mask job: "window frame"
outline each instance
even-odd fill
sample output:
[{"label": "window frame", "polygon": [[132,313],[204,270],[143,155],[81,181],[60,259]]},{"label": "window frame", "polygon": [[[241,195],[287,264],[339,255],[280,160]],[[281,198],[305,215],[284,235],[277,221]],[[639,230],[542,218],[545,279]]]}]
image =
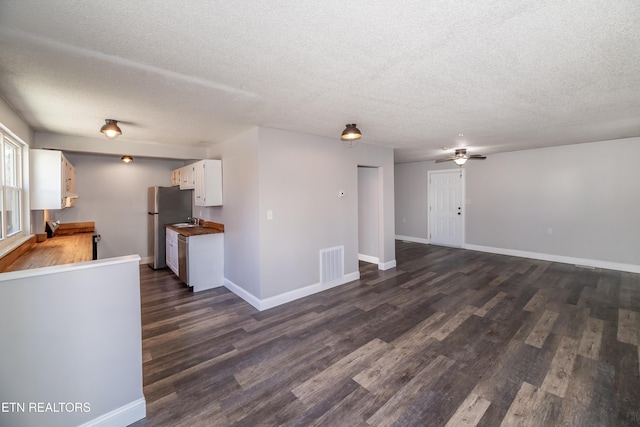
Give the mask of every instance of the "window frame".
[{"label": "window frame", "polygon": [[[0,257],[5,255],[31,237],[30,222],[30,212],[28,192],[29,180],[29,145],[0,122],[0,151],[3,157],[0,166]],[[9,228],[7,209],[7,188],[18,194],[17,206],[19,211],[17,217],[18,229],[8,233]],[[6,176],[6,159],[5,148],[8,143],[14,150],[13,166],[15,173],[15,186],[8,186]],[[14,214],[13,220],[17,219]]]}]

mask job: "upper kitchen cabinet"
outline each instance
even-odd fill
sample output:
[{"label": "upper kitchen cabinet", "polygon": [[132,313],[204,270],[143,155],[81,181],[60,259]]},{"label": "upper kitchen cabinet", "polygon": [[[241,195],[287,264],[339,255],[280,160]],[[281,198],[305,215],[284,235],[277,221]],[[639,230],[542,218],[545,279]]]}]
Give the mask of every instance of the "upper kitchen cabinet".
[{"label": "upper kitchen cabinet", "polygon": [[76,193],[76,177],[75,168],[66,158],[61,151],[38,149],[30,149],[30,206],[32,210],[55,209],[61,209],[75,205],[75,199],[78,197]]},{"label": "upper kitchen cabinet", "polygon": [[176,169],[171,171],[171,179],[170,177],[171,186],[176,186],[180,185],[181,175],[181,171],[180,169]]},{"label": "upper kitchen cabinet", "polygon": [[216,160],[206,159],[193,164],[195,173],[195,206],[222,206],[222,164],[221,160]]},{"label": "upper kitchen cabinet", "polygon": [[195,164],[185,166],[179,169],[178,168],[180,179],[179,185],[181,190],[190,189],[195,189]]}]

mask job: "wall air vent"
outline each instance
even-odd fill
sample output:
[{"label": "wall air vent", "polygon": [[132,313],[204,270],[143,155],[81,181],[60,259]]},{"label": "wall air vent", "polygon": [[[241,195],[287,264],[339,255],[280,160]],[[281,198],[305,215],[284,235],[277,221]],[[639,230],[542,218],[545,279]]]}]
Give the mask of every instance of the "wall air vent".
[{"label": "wall air vent", "polygon": [[329,248],[320,250],[320,284],[326,284],[343,278],[344,274],[344,246],[336,246],[338,247]]}]

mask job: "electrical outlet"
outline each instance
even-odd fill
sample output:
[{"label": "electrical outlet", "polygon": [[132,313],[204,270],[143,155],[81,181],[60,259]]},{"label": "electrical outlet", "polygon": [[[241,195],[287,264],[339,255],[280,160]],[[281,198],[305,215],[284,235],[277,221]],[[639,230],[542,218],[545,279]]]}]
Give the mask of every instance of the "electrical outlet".
[{"label": "electrical outlet", "polygon": [[548,229],[547,227],[547,233],[548,235],[552,235],[553,234],[553,230],[550,226]]},{"label": "electrical outlet", "polygon": [[267,220],[272,220],[273,218],[273,212],[272,210],[268,210],[267,213]]}]

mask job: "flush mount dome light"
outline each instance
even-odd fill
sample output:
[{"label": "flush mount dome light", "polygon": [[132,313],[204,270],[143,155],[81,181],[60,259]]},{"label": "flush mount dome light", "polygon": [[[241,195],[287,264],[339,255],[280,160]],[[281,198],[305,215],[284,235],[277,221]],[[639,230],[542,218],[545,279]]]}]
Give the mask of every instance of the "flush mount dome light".
[{"label": "flush mount dome light", "polygon": [[342,132],[341,139],[347,147],[353,147],[362,136],[361,132],[356,126],[356,124],[347,124],[344,131]]},{"label": "flush mount dome light", "polygon": [[126,164],[129,164],[133,163],[133,157],[128,155],[125,155],[121,157],[121,161]]},{"label": "flush mount dome light", "polygon": [[105,123],[99,131],[104,134],[108,139],[114,139],[123,133],[117,124],[117,120],[109,119],[105,119]]}]

